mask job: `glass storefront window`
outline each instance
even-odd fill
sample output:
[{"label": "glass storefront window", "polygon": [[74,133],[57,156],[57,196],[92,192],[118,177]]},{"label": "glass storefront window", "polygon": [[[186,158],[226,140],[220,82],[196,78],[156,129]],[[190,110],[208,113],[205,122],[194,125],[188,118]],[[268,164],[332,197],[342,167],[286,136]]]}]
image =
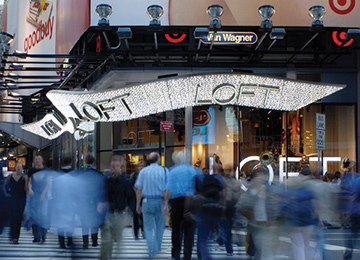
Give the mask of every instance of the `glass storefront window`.
[{"label": "glass storefront window", "polygon": [[[320,153],[322,160],[323,172],[329,172],[332,177],[335,172],[340,170],[340,160],[347,155],[355,160],[356,156],[356,146],[355,105],[312,104],[297,111],[286,112],[234,106],[202,106],[193,108],[193,116],[192,133],[187,133],[192,135],[192,164],[207,170],[211,173],[215,161],[220,162],[224,168],[233,170],[238,178],[249,176],[253,166],[258,163],[257,159],[264,151],[271,151],[274,155],[272,166],[274,173],[274,181],[282,181],[287,177],[298,176],[302,157],[305,156],[309,158],[310,165],[314,170],[318,170],[318,152],[316,148],[316,113],[323,113],[326,117],[326,150]],[[125,155],[128,162],[127,170],[129,175],[134,169],[136,164],[141,160],[148,161],[148,155],[153,151],[161,153],[162,165],[170,168],[173,164],[171,156],[174,151],[185,149],[185,109],[180,109],[123,122],[115,122],[100,128],[98,152],[101,160],[109,158],[112,151]],[[174,123],[174,130],[170,132],[160,131],[160,121],[169,121]],[[108,167],[107,162],[101,162],[100,171]]]},{"label": "glass storefront window", "polygon": [[114,149],[135,148],[159,148],[159,137],[163,141],[160,131],[160,122],[165,120],[162,112],[158,114],[132,120],[119,122],[114,122]]},{"label": "glass storefront window", "polygon": [[[127,175],[131,174],[135,169],[135,165],[141,160],[148,162],[148,157],[151,152],[158,152],[161,156],[161,164],[168,167],[172,166],[171,154],[176,150],[184,149],[185,143],[185,114],[184,109],[179,109],[135,119],[127,121],[108,123],[100,123],[98,128],[99,136],[99,142],[98,151],[100,159],[103,157],[110,158],[108,154],[113,152],[125,156],[127,163]],[[160,126],[160,121],[169,121],[173,123],[174,127],[173,131],[161,131]],[[101,161],[100,170],[106,169],[107,165]],[[102,156],[103,153],[108,155]]]},{"label": "glass storefront window", "polygon": [[263,152],[268,150],[277,151],[281,151],[282,116],[281,112],[250,108],[227,106],[208,106],[204,107],[198,107],[194,108],[193,119],[193,146],[192,153],[193,164],[212,173],[212,167],[215,161],[219,162],[227,169],[232,169],[233,172],[236,171],[239,178],[241,171],[244,175],[249,173],[250,169],[254,162],[253,159],[247,163],[239,170],[239,163],[245,159],[252,156],[258,156]]},{"label": "glass storefront window", "polygon": [[[356,118],[356,114],[355,105],[343,105],[321,104],[313,104],[301,110],[300,117],[301,126],[300,143],[303,148],[303,153],[311,157],[318,157],[318,152],[316,149],[316,113],[320,113],[324,114],[326,118],[325,142],[325,149],[321,154],[323,161],[322,165],[324,174],[327,171],[332,177],[336,171],[341,171],[340,167],[341,159],[347,155],[355,161],[356,155],[356,127],[354,118]],[[311,165],[315,168],[317,165],[317,161],[314,161]]]}]

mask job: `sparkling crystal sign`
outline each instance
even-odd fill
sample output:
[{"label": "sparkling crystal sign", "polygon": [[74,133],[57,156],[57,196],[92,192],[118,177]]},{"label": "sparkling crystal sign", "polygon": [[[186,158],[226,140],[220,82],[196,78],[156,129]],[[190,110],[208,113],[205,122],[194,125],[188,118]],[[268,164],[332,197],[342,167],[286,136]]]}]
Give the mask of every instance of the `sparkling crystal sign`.
[{"label": "sparkling crystal sign", "polygon": [[72,133],[78,133],[78,137],[84,136],[89,131],[93,131],[93,122],[104,122],[123,121],[146,116],[151,114],[178,109],[191,106],[212,105],[234,105],[284,111],[294,111],[309,104],[344,88],[343,85],[312,83],[286,79],[244,74],[223,73],[177,77],[137,84],[120,88],[103,91],[71,91],[53,90],[48,92],[47,96],[60,113],[49,114],[40,121],[22,126],[23,129],[50,139],[56,138],[65,131]]}]

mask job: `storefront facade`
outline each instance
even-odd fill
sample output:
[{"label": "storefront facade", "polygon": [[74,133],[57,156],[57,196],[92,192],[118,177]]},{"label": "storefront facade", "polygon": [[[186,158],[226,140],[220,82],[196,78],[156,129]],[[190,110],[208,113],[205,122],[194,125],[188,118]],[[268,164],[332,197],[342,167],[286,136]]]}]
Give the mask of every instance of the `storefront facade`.
[{"label": "storefront facade", "polygon": [[[275,6],[277,12],[272,19],[274,26],[285,26],[286,40],[270,38],[270,31],[259,29],[261,18],[257,13],[261,1],[255,1],[244,10],[239,8],[237,1],[221,1],[225,14],[220,18],[223,24],[221,37],[235,36],[234,41],[221,42],[220,36],[208,25],[211,18],[205,12],[208,6],[207,1],[200,1],[189,11],[178,5],[181,1],[157,1],[163,6],[165,13],[161,19],[161,26],[156,28],[148,27],[149,19],[145,13],[148,2],[143,0],[135,9],[131,1],[108,1],[117,15],[110,16],[110,26],[98,26],[98,17],[95,10],[100,1],[85,1],[76,3],[89,11],[82,22],[78,16],[76,20],[65,19],[65,10],[72,12],[74,8],[66,8],[74,1],[55,1],[50,18],[49,28],[54,34],[33,45],[25,44],[31,38],[25,31],[24,42],[19,40],[14,48],[32,54],[44,53],[44,49],[38,46],[55,43],[46,53],[70,53],[68,60],[61,66],[71,68],[62,74],[60,86],[67,91],[89,91],[93,93],[111,90],[121,90],[153,82],[154,99],[146,103],[146,92],[137,92],[149,112],[142,114],[134,110],[135,103],[128,104],[124,95],[115,104],[123,109],[114,120],[106,117],[108,111],[98,111],[92,105],[82,106],[87,100],[98,107],[109,108],[108,103],[84,99],[69,112],[67,103],[63,106],[47,95],[62,116],[54,119],[43,114],[35,119],[26,118],[23,129],[53,140],[53,167],[58,169],[62,157],[71,153],[75,159],[75,168],[84,167],[87,154],[96,155],[98,169],[102,171],[108,168],[109,159],[113,151],[127,156],[129,175],[138,161],[147,159],[150,152],[155,151],[161,153],[163,166],[172,167],[171,153],[177,150],[186,150],[188,162],[210,171],[217,155],[225,167],[231,167],[239,177],[246,174],[255,157],[268,150],[279,156],[279,181],[285,176],[295,176],[301,155],[309,156],[311,165],[316,166],[319,154],[316,148],[316,113],[324,114],[326,118],[325,150],[320,154],[323,173],[327,171],[333,174],[340,169],[340,159],[347,155],[359,162],[357,144],[359,140],[357,116],[358,112],[358,85],[357,42],[343,38],[343,33],[357,24],[357,6],[339,6],[331,2],[324,4],[327,11],[325,25],[334,26],[318,32],[311,31],[311,21],[307,12],[312,3],[306,1],[298,4],[290,3],[300,12],[296,18],[288,16],[281,6]],[[322,95],[297,107],[286,107],[304,99],[309,94],[307,89],[292,93],[286,98],[282,95],[269,97],[269,102],[275,100],[279,107],[255,103],[250,99],[243,103],[238,102],[241,91],[236,84],[229,81],[215,84],[209,92],[216,96],[202,96],[203,85],[193,85],[190,99],[192,103],[161,107],[163,90],[156,87],[165,78],[181,78],[215,73],[241,74],[267,77],[271,80],[297,80],[308,82],[315,86],[325,84],[347,86],[341,90]],[[198,27],[210,29],[213,38],[196,38],[194,33]],[[64,28],[68,26],[77,28],[78,33],[70,37]],[[118,28],[126,29],[121,32],[133,32],[130,38],[120,38]],[[72,122],[68,118],[87,119],[87,126]],[[236,37],[241,37],[249,42],[236,43]],[[129,113],[129,108],[133,114],[130,118],[122,117],[123,113]],[[263,90],[263,98],[275,91]],[[189,90],[175,94],[181,99]],[[222,84],[229,84],[221,89],[214,89]],[[106,96],[107,101],[120,96]],[[182,84],[174,84],[172,88],[177,89]],[[126,14],[128,10],[133,10],[133,15]],[[85,58],[74,58],[81,55]],[[9,121],[13,118],[2,118]],[[101,114],[103,118],[96,118]]]}]

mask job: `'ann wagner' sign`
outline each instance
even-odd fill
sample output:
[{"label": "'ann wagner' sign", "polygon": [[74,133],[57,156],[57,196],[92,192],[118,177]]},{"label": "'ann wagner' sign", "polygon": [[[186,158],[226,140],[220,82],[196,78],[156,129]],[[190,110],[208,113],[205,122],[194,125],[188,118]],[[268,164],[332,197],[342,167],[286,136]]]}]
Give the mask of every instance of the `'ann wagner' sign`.
[{"label": "'ann wagner' sign", "polygon": [[59,112],[46,115],[42,120],[21,126],[23,129],[49,139],[56,138],[66,131],[73,133],[78,138],[93,130],[95,122],[102,122],[123,121],[161,112],[173,110],[191,106],[208,105],[233,105],[285,111],[293,111],[344,88],[344,86],[319,84],[284,79],[242,74],[224,73],[217,74],[194,75],[183,77],[178,77],[143,83],[105,91],[69,91],[53,90],[48,92],[47,96]]},{"label": "'ann wagner' sign", "polygon": [[235,32],[220,31],[216,32],[209,32],[208,36],[201,39],[201,41],[205,44],[211,44],[212,42],[216,45],[221,45],[219,44],[228,45],[238,44],[247,45],[251,45],[256,43],[258,38],[256,34],[252,32]]}]

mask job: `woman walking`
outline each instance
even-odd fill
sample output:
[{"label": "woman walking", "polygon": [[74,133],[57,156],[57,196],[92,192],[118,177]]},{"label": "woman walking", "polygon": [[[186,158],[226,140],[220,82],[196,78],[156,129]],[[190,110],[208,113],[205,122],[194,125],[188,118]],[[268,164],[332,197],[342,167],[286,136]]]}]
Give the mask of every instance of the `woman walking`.
[{"label": "woman walking", "polygon": [[25,181],[25,177],[23,173],[23,167],[21,162],[16,163],[16,172],[9,175],[5,181],[3,188],[4,193],[6,197],[10,198],[11,222],[10,236],[13,243],[15,244],[19,244],[19,239],[22,219],[26,201]]}]

